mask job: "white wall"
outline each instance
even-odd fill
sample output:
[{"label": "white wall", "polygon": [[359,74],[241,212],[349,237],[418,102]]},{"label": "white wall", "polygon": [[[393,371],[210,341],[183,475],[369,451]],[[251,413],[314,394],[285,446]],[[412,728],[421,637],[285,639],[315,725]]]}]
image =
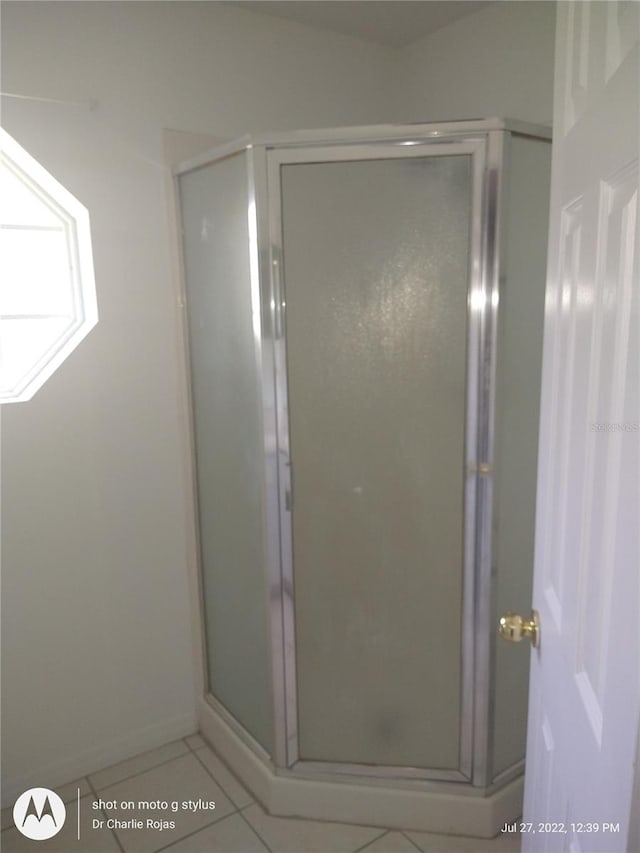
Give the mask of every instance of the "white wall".
[{"label": "white wall", "polygon": [[548,0],[504,0],[492,4],[408,46],[403,50],[396,80],[397,88],[395,121],[432,121],[463,118],[510,117],[551,125],[553,88],[555,3]]},{"label": "white wall", "polygon": [[229,137],[248,131],[501,114],[537,120],[551,116],[551,13],[534,3],[498,4],[398,52],[212,2],[3,2],[2,7],[2,91],[98,104],[94,109],[3,98],[2,124],[90,209],[101,323],[30,403],[4,407],[2,414],[3,776],[5,798],[30,785],[54,785],[195,728],[194,684],[187,576],[191,530],[175,302],[171,269],[172,239],[166,205],[162,127]]},{"label": "white wall", "polygon": [[187,569],[190,527],[183,457],[176,330],[161,128],[171,127],[229,137],[250,130],[386,120],[383,94],[389,78],[385,49],[212,3],[13,3],[2,6],[2,89],[9,92],[78,101],[97,99],[96,110],[3,98],[2,124],[90,209],[100,316],[99,325],[30,403],[3,407],[3,777],[5,798],[30,785],[56,784],[196,728]]}]

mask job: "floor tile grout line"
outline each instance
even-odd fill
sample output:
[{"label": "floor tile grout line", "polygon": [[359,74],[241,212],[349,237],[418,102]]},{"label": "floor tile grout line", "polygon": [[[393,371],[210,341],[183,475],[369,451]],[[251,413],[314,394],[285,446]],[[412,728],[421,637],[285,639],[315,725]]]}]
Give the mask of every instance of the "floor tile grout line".
[{"label": "floor tile grout line", "polygon": [[[280,820],[291,821],[289,820],[313,823],[331,824],[353,828],[372,829],[371,825],[347,823],[343,821],[324,820],[320,821],[310,818],[287,816],[271,815],[258,801],[248,804],[238,811],[257,836],[268,849],[272,853],[271,849],[266,841],[253,826],[243,813],[256,804],[268,816]],[[369,840],[365,844],[354,849],[351,853],[360,853],[360,851],[365,851],[367,847],[391,832],[391,829],[378,827],[380,834]]]},{"label": "floor tile grout line", "polygon": [[186,736],[181,739],[185,744],[190,751],[194,753],[203,748],[207,745],[202,738],[203,744],[197,748],[188,743],[188,739],[197,735],[201,737],[198,732],[194,733],[194,734]]},{"label": "floor tile grout line", "polygon": [[[12,819],[11,824],[5,827],[1,830],[0,834],[12,829],[15,828],[15,823],[13,820],[13,816]],[[10,806],[6,807],[10,809]]]},{"label": "floor tile grout line", "polygon": [[[244,809],[238,812],[238,813],[245,823],[258,839],[265,847],[268,853],[274,853],[271,847],[266,840],[260,834],[254,826],[253,826],[244,813]],[[250,808],[248,806],[244,808]]]},{"label": "floor tile grout line", "polygon": [[[158,763],[145,768],[137,772],[133,773],[114,782],[110,782],[106,787],[95,790],[99,791],[96,796],[100,796],[110,788],[120,784],[123,782],[132,780],[137,776],[141,775],[164,765],[185,757],[193,753],[189,751],[183,753],[164,760]],[[134,756],[135,759],[138,756]],[[103,771],[97,771],[98,773]],[[89,779],[88,775],[86,778]]]},{"label": "floor tile grout line", "polygon": [[[111,833],[119,850],[123,853],[125,853],[124,848],[114,829],[107,827]],[[85,778],[90,789],[94,797],[99,801],[102,799],[95,789],[88,775]],[[100,808],[100,812],[105,819],[105,822],[108,822],[109,818],[104,809]]]},{"label": "floor tile grout line", "polygon": [[361,853],[361,851],[366,851],[368,847],[376,842],[390,833],[391,830],[387,829],[383,829],[381,834],[370,840],[363,845],[355,849],[352,853]]},{"label": "floor tile grout line", "polygon": [[242,806],[237,806],[238,811],[258,801],[254,795],[226,762],[213,747],[205,743],[205,746],[193,751],[194,755],[207,771],[218,785],[222,788],[227,797],[231,797],[224,785],[216,778],[200,757],[198,753],[208,749],[223,766],[232,778],[244,792],[245,790],[247,795],[251,797],[251,802]]},{"label": "floor tile grout line", "polygon": [[267,816],[285,820],[290,820],[327,825],[338,825],[370,830],[377,829],[384,833],[394,831],[391,827],[377,827],[367,823],[348,821],[343,821],[331,818],[323,818],[294,815],[271,814],[261,801],[256,798],[253,802],[246,805],[238,810],[243,811],[249,808],[253,805],[257,805],[265,812]]},{"label": "floor tile grout line", "polygon": [[400,832],[409,842],[411,844],[420,852],[418,853],[424,853],[421,848],[417,845],[415,841],[408,836],[406,831],[402,830],[399,830]]},{"label": "floor tile grout line", "polygon": [[178,837],[176,837],[171,841],[159,848],[155,848],[149,853],[159,853],[164,850],[170,849],[171,845],[177,844],[187,838],[191,837],[191,836],[222,822],[228,818],[237,814],[237,810],[233,811],[213,819],[208,823],[196,829]]},{"label": "floor tile grout line", "polygon": [[[13,820],[13,813],[11,819],[11,824],[5,827],[1,830],[0,834],[17,827],[15,827],[15,823]],[[7,805],[6,809],[11,809],[12,807]]]},{"label": "floor tile grout line", "polygon": [[194,755],[206,748],[214,755],[227,770],[234,779],[246,790],[246,786],[227,762],[212,745],[211,745],[205,741],[203,746],[193,750]]},{"label": "floor tile grout line", "polygon": [[236,804],[222,783],[215,777],[213,773],[206,765],[198,756],[196,752],[192,753],[196,759],[199,763],[204,769],[211,778],[222,791],[225,796],[229,801],[234,808],[234,812],[240,811],[240,807],[236,805]]},{"label": "floor tile grout line", "polygon": [[[108,788],[119,784],[125,781],[130,781],[136,777],[157,768],[189,755],[193,755],[209,776],[223,792],[232,807],[232,811],[226,814],[216,818],[207,824],[185,835],[178,838],[174,838],[168,845],[163,845],[152,853],[159,853],[160,850],[164,850],[172,844],[176,844],[186,838],[215,824],[220,822],[238,812],[239,809],[210,771],[196,755],[196,751],[191,749],[189,745],[185,744],[188,751],[139,772],[109,785],[98,794],[89,778],[85,777],[93,793],[98,799],[102,799],[102,793],[106,792]],[[122,853],[126,853],[115,831],[111,830]],[[180,741],[172,741],[176,743]]]},{"label": "floor tile grout line", "polygon": [[175,838],[167,844],[159,848],[153,850],[151,853],[162,853],[162,851],[171,850],[171,847],[180,843],[187,839],[192,837],[216,825],[220,824],[229,818],[231,818],[237,814],[237,812],[233,812],[213,820],[209,823],[194,830],[178,838]]}]

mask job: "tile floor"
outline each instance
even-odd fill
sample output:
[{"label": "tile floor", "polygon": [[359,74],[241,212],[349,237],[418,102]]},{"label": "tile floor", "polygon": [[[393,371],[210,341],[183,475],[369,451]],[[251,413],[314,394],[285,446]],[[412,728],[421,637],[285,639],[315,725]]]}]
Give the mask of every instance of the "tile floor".
[{"label": "tile floor", "polygon": [[[20,834],[13,824],[10,808],[2,812],[1,849],[3,853],[39,852],[66,853],[217,853],[408,853],[442,851],[451,853],[515,853],[520,850],[520,837],[506,835],[490,840],[437,835],[420,832],[269,816],[223,762],[199,735],[193,735],[96,772],[56,790],[67,805],[67,819],[62,830],[49,841],[31,841]],[[178,801],[176,814],[170,808],[155,810],[109,808],[111,802],[131,801],[136,807],[141,799],[148,801]],[[182,803],[189,800],[215,803],[215,811],[201,808],[182,810]],[[173,822],[175,826],[147,827],[147,820]],[[77,807],[78,787],[80,791],[80,842],[77,837]],[[124,822],[119,828],[107,828],[109,818]],[[143,828],[131,827],[138,820]]]}]

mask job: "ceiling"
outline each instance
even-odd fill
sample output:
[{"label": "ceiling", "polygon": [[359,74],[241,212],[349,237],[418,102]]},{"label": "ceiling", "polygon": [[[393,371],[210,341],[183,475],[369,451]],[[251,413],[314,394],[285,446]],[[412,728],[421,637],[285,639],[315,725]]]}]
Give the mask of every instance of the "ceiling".
[{"label": "ceiling", "polygon": [[393,0],[285,0],[279,3],[268,0],[228,0],[229,4],[246,9],[351,36],[394,48],[402,47],[439,29],[458,19],[468,15],[489,4],[483,0]]}]

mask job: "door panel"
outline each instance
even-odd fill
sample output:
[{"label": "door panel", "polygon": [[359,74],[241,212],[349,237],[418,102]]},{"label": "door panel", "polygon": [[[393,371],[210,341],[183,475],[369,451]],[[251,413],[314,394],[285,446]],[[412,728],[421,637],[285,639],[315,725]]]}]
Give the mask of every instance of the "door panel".
[{"label": "door panel", "polygon": [[283,165],[281,175],[290,439],[293,485],[292,515],[299,745],[300,758],[307,760],[456,769],[460,762],[464,478],[470,222],[472,207],[472,157],[468,155]]},{"label": "door panel", "polygon": [[625,851],[633,781],[633,760],[640,704],[640,645],[635,625],[640,607],[640,524],[639,388],[638,147],[640,8],[637,3],[574,3],[559,3],[550,243],[543,370],[534,603],[540,614],[542,642],[532,658],[524,820],[536,828],[540,822],[559,821],[563,832],[523,835],[523,850]]}]

